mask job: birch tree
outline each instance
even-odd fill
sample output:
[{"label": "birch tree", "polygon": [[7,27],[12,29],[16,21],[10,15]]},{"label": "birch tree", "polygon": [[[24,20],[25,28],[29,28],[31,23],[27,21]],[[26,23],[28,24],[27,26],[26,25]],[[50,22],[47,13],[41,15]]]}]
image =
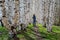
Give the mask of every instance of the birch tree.
[{"label": "birch tree", "polygon": [[53,3],[54,5],[54,1],[52,0],[48,0],[48,10],[47,19],[46,28],[47,26],[47,31],[51,32],[52,30],[53,21],[53,17],[54,11],[53,13],[54,9],[53,11],[54,8]]}]

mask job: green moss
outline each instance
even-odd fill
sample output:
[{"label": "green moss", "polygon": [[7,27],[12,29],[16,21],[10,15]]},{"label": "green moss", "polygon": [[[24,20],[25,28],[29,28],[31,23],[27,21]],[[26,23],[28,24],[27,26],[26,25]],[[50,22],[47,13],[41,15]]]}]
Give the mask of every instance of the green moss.
[{"label": "green moss", "polygon": [[46,40],[60,40],[59,36],[60,38],[59,34],[60,36],[60,26],[52,26],[52,32],[50,32],[50,33],[46,31],[48,30],[44,27],[42,26],[44,25],[39,24],[41,25],[37,25],[39,26],[39,30],[42,37]]},{"label": "green moss", "polygon": [[29,29],[33,29],[33,24],[29,24],[28,27]]},{"label": "green moss", "polygon": [[[60,40],[60,26],[54,26],[53,24],[52,28],[52,32],[48,33],[50,32],[47,32],[47,29],[45,27],[44,28],[42,24],[37,24],[38,28],[39,26],[39,31],[41,35],[44,40]],[[30,26],[29,24],[26,32],[22,34],[20,34],[16,35],[20,38],[26,38],[28,40],[37,40],[35,34],[34,36],[33,28],[33,24],[30,24]],[[8,30],[4,27],[0,26],[0,32],[2,32],[2,35],[0,37],[1,40],[3,39],[4,40],[5,37],[7,40],[8,36]]]},{"label": "green moss", "polygon": [[25,36],[22,34],[18,34],[17,37],[22,38]]},{"label": "green moss", "polygon": [[52,29],[52,31],[56,33],[60,33],[60,26],[53,26]]}]

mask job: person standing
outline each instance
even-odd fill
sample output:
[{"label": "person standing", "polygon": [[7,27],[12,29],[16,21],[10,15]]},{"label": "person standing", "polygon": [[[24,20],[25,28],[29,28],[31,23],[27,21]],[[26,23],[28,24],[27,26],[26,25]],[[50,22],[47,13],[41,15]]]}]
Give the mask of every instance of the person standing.
[{"label": "person standing", "polygon": [[33,16],[33,26],[36,26],[36,17],[34,13]]}]

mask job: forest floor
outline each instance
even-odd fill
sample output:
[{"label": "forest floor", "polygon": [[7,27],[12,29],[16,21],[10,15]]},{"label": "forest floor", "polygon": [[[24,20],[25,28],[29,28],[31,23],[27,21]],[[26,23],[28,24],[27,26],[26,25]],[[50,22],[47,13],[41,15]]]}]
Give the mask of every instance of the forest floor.
[{"label": "forest floor", "polygon": [[[60,26],[53,26],[52,28],[52,32],[50,32],[50,33],[46,31],[48,30],[44,27],[42,26],[44,25],[38,24],[37,23],[37,27],[33,27],[33,25],[31,24],[27,26],[29,27],[25,29],[28,29],[26,31],[22,31],[20,34],[16,34],[18,35],[16,36],[20,38],[20,40],[60,40]],[[0,40],[7,40],[8,38],[8,30],[4,27],[0,26]]]}]

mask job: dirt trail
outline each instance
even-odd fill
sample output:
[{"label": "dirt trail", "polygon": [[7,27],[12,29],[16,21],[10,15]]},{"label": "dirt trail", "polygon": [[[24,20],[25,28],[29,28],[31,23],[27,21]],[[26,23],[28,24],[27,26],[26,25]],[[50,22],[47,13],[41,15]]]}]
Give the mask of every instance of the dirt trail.
[{"label": "dirt trail", "polygon": [[33,32],[34,30],[35,37],[36,35],[37,40],[43,40],[43,38],[42,38],[38,29],[38,27],[34,27]]}]

